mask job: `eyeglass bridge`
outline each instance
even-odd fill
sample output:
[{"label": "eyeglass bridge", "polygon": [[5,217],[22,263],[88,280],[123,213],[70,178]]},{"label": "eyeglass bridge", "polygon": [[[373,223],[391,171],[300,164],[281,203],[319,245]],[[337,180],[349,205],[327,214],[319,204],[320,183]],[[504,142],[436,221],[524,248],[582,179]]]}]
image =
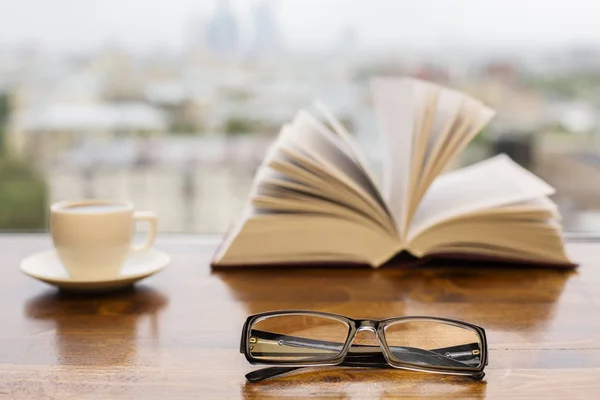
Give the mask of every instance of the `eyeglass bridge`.
[{"label": "eyeglass bridge", "polygon": [[356,323],[357,323],[357,327],[356,331],[358,332],[367,330],[368,331],[372,331],[370,332],[376,333],[379,325],[377,321],[363,320],[357,320]]}]

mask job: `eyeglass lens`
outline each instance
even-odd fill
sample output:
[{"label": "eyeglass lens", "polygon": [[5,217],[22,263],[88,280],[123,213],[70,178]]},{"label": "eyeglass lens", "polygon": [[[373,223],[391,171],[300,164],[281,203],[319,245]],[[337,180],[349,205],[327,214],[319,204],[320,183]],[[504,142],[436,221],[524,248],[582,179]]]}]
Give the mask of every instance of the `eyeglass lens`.
[{"label": "eyeglass lens", "polygon": [[280,315],[260,319],[251,326],[250,335],[248,336],[250,355],[259,360],[290,361],[325,361],[336,358],[341,352],[349,332],[349,325],[345,322],[337,319],[320,316],[302,315]]},{"label": "eyeglass lens", "polygon": [[480,365],[482,347],[479,336],[476,332],[468,328],[438,321],[420,320],[406,320],[389,324],[384,328],[385,338],[393,360],[400,362],[423,366],[459,368],[475,368]]}]

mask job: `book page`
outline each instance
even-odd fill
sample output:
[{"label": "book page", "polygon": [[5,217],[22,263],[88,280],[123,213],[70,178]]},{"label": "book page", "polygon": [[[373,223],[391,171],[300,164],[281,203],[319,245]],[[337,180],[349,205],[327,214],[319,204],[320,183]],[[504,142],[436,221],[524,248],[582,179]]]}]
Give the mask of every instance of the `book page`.
[{"label": "book page", "polygon": [[426,231],[411,243],[410,252],[418,256],[452,254],[464,256],[489,256],[499,258],[503,260],[520,260],[530,262],[568,266],[572,264],[565,251],[560,226],[555,220],[533,220],[528,218],[524,219],[519,217],[497,217],[489,218],[484,215],[480,215],[448,222],[438,225],[433,229]]},{"label": "book page", "polygon": [[339,198],[339,191],[331,192],[309,185],[304,182],[292,179],[288,176],[267,168],[261,172],[262,180],[256,193],[252,198],[252,203],[256,209],[266,209],[296,213],[309,212],[313,214],[320,214],[339,217],[350,220],[354,220],[365,225],[371,225],[377,229],[387,229],[373,220],[372,214],[366,212],[347,200],[352,197]]},{"label": "book page", "polygon": [[414,134],[418,118],[417,105],[414,101],[413,96],[414,84],[408,79],[375,78],[371,81],[371,85],[375,112],[377,116],[380,131],[384,139],[385,149],[383,156],[384,163],[383,184],[383,196],[395,220],[397,229],[401,238],[403,235],[402,229],[406,222],[407,218],[410,177],[413,156]]},{"label": "book page", "polygon": [[374,105],[380,127],[385,143],[383,193],[389,209],[394,217],[401,241],[405,242],[415,213],[419,204],[432,182],[494,115],[493,110],[464,94],[432,83],[410,78],[397,79],[387,78],[377,78],[372,81],[372,88]]},{"label": "book page", "polygon": [[312,156],[325,168],[334,168],[339,172],[344,174],[354,183],[360,187],[369,198],[374,200],[381,206],[385,208],[385,203],[381,197],[378,189],[370,178],[356,161],[356,157],[345,147],[343,141],[338,139],[330,130],[306,112],[300,112],[296,117],[293,124],[295,131],[295,135],[290,138],[308,154]]},{"label": "book page", "polygon": [[530,219],[545,220],[552,219],[556,221],[560,221],[561,217],[558,211],[558,207],[553,201],[546,197],[543,197],[530,200],[482,210],[468,213],[470,216],[483,215],[490,217],[494,216],[505,217],[519,217],[523,219]]},{"label": "book page", "polygon": [[492,158],[465,168],[442,175],[436,179],[422,201],[415,215],[409,234],[409,240],[413,239],[422,232],[448,220],[484,210],[543,197],[548,196],[554,193],[554,189],[542,180],[520,166],[505,155],[499,155]]},{"label": "book page", "polygon": [[[302,152],[299,148],[292,147],[285,149],[281,149],[281,153],[271,161],[268,167],[274,171],[291,179],[311,189],[303,190],[306,195],[306,201],[310,201],[314,198],[322,198],[356,213],[362,214],[379,224],[384,231],[395,237],[395,229],[390,219],[380,215],[373,204],[368,202],[343,180],[332,177],[331,172],[326,174],[320,165]],[[271,186],[276,185],[284,189],[290,185],[289,181],[281,185],[279,180],[264,180],[259,183],[259,193],[261,187],[265,185]]]},{"label": "book page", "polygon": [[212,262],[212,266],[219,267],[246,265],[261,265],[276,264],[281,266],[286,264],[313,263],[317,264],[327,262],[368,264],[375,268],[394,256],[399,250],[397,240],[379,230],[354,221],[331,216],[308,213],[288,213],[275,210],[263,210],[252,210],[238,232],[225,244],[225,248],[217,253]]},{"label": "book page", "polygon": [[[480,102],[463,95],[456,114],[450,121],[450,126],[442,133],[437,135],[437,141],[430,150],[431,152],[428,156],[428,160],[422,172],[418,188],[415,195],[420,202],[435,179],[468,144],[495,115],[495,111],[487,107]],[[449,107],[452,112],[456,107],[456,103],[451,105],[450,101],[457,101],[453,94],[445,98],[448,103],[443,106]]]},{"label": "book page", "polygon": [[358,145],[352,136],[343,125],[322,102],[316,101],[315,106],[323,116],[327,122],[332,127],[333,131],[347,145],[350,152],[349,156],[353,158],[357,165],[372,182],[376,187],[378,192],[381,192],[374,175],[368,166]]},{"label": "book page", "polygon": [[[354,196],[360,198],[367,206],[362,208],[365,212],[369,210],[374,219],[390,226],[390,230],[395,234],[392,217],[376,186],[348,153],[349,149],[344,149],[344,144],[342,140],[306,112],[300,112],[294,120],[292,133],[287,138],[287,142],[282,143],[282,151],[289,156],[293,157],[306,168],[313,167],[311,172],[315,175],[330,176],[333,184],[335,180],[341,183],[351,191]],[[309,158],[303,157],[302,153],[306,154]]]},{"label": "book page", "polygon": [[459,114],[460,109],[466,99],[464,94],[454,90],[446,88],[441,88],[440,92],[437,98],[435,113],[433,118],[431,130],[428,136],[427,141],[424,164],[432,162],[441,150],[440,145],[444,139],[451,131]]},{"label": "book page", "polygon": [[417,206],[421,199],[416,195],[423,170],[427,149],[427,144],[430,137],[440,90],[440,86],[417,80],[413,80],[414,90],[414,101],[416,105],[415,110],[417,114],[414,135],[412,157],[412,164],[410,168],[408,188],[407,206],[406,217],[401,228],[403,235],[407,232],[410,222]]},{"label": "book page", "polygon": [[495,115],[495,111],[484,105],[481,102],[470,99],[466,99],[464,105],[461,109],[464,115],[464,119],[465,123],[463,129],[458,129],[449,133],[444,143],[443,149],[437,156],[431,174],[431,179],[433,179],[445,169],[450,163],[474,138],[493,117]]},{"label": "book page", "polygon": [[461,114],[461,107],[463,107],[465,102],[465,96],[461,93],[450,89],[442,88],[437,98],[436,108],[430,131],[428,135],[422,163],[419,169],[419,179],[414,193],[415,203],[420,202],[425,192],[435,177],[432,173],[436,161],[443,148],[448,136],[460,126],[461,121],[459,118]]}]

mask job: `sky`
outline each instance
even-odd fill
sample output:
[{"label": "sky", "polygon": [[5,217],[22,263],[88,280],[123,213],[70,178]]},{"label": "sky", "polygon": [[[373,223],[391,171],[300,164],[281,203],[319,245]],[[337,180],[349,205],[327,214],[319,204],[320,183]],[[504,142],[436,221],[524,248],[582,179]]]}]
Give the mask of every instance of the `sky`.
[{"label": "sky", "polygon": [[[335,45],[346,28],[351,27],[356,31],[358,48],[406,47],[432,49],[451,46],[491,49],[549,48],[573,45],[600,46],[600,1],[596,0],[271,0],[287,49],[320,50]],[[143,51],[159,48],[180,49],[189,41],[194,29],[211,16],[217,0],[0,0],[0,47],[11,47],[26,43],[35,43],[46,49],[71,52],[86,51],[108,44],[118,44],[129,49]],[[244,37],[247,41],[252,36],[251,15],[252,7],[261,0],[230,0],[231,5],[239,19]]]}]

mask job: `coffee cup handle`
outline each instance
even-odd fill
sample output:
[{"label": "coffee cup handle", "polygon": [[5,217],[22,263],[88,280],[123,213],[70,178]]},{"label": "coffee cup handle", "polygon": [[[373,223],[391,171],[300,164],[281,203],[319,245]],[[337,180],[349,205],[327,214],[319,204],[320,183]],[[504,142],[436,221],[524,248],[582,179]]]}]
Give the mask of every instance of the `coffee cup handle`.
[{"label": "coffee cup handle", "polygon": [[149,224],[149,228],[146,239],[144,243],[140,245],[133,245],[132,248],[133,251],[144,251],[149,249],[152,245],[154,241],[157,231],[157,220],[156,216],[153,212],[145,211],[135,211],[134,214],[134,219],[136,222],[141,221],[147,222]]}]

